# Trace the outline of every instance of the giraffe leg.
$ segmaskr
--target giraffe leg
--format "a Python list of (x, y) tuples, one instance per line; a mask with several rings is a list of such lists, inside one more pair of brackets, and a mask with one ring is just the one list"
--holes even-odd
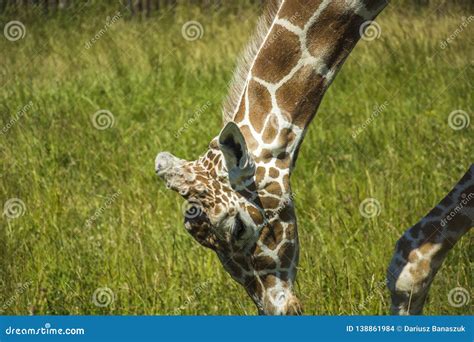
[(414, 226), (407, 230), (401, 238), (397, 241), (394, 254), (387, 272), (387, 284), (391, 293), (392, 305), (391, 309), (392, 314), (407, 315), (421, 314), (431, 284), (449, 251), (463, 235), (469, 231), (474, 224), (474, 164), (449, 194), (426, 216)]

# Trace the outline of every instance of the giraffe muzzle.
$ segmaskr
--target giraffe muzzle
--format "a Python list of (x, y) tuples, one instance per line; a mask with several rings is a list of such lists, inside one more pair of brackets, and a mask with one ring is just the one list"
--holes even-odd
[(157, 155), (155, 162), (155, 170), (156, 174), (166, 182), (166, 186), (169, 188), (179, 192), (183, 196), (187, 194), (189, 190), (189, 186), (187, 184), (188, 181), (193, 180), (192, 175), (188, 175), (183, 167), (187, 161), (178, 158), (167, 152), (162, 152)]
[(167, 152), (162, 152), (157, 154), (157, 156), (155, 160), (155, 171), (158, 176), (163, 177), (177, 166), (181, 160), (173, 156), (171, 153)]

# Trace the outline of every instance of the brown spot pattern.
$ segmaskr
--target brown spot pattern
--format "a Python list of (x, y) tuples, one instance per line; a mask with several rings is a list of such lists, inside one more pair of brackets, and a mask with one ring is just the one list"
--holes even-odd
[[(283, 77), (281, 76), (288, 74), (297, 63), (301, 56), (300, 44), (299, 39), (296, 35), (288, 31), (283, 26), (275, 25), (269, 35), (268, 40), (262, 48), (252, 70), (253, 76), (272, 83), (276, 83)], [(278, 37), (278, 44), (272, 44), (271, 40), (273, 36)]]
[(249, 81), (249, 95), (250, 117), (250, 122), (252, 126), (256, 131), (260, 133), (262, 131), (265, 119), (272, 107), (271, 104), (271, 99), (270, 95), (268, 91), (265, 87), (258, 83), (253, 80)]
[(277, 101), (280, 108), (284, 111), (291, 113), (292, 121), (301, 128), (305, 127), (309, 122), (316, 109), (316, 104), (319, 104), (319, 100), (322, 96), (324, 85), (324, 81), (323, 77), (317, 74), (312, 66), (307, 65), (301, 68), (294, 74), (292, 78), (279, 88), (276, 93)]
[(279, 15), (280, 18), (288, 20), (291, 23), (302, 28), (303, 28), (307, 21), (311, 18), (314, 13), (314, 9), (318, 8), (322, 1), (323, 0), (307, 0), (305, 1), (286, 1), (284, 5), (281, 9)]

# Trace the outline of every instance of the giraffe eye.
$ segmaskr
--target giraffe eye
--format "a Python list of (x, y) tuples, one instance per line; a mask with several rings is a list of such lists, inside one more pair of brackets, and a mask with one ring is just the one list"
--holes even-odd
[(236, 215), (234, 224), (232, 228), (232, 234), (233, 238), (237, 240), (241, 238), (241, 237), (245, 231), (245, 227), (238, 215), (237, 217)]

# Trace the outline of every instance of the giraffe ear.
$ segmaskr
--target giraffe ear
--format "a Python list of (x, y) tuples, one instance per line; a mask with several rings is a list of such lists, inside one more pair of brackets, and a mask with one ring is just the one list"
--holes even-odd
[(228, 122), (221, 132), (218, 139), (219, 148), (223, 154), (228, 172), (230, 182), (233, 188), (237, 187), (244, 184), (246, 180), (254, 176), (255, 170), (255, 165), (253, 160), (248, 151), (244, 136), (237, 125), (233, 122)]

